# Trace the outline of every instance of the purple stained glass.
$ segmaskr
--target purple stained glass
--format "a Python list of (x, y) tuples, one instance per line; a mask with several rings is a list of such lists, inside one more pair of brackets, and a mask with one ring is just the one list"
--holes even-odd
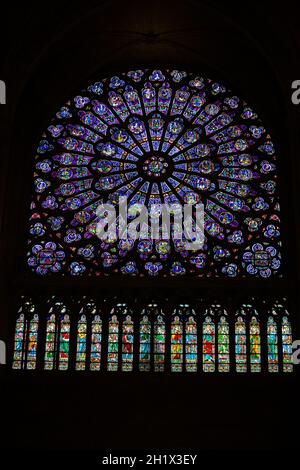
[[(252, 108), (223, 85), (193, 73), (175, 70), (137, 70), (122, 73), (90, 84), (60, 108), (45, 130), (36, 149), (33, 192), (29, 228), (28, 267), (38, 275), (104, 276), (113, 275), (156, 277), (191, 275), (198, 277), (268, 277), (280, 274), (281, 258), (280, 223), (280, 210), (277, 192), (276, 164), (277, 156), (271, 137)], [(126, 196), (130, 205), (135, 203), (144, 204), (148, 209), (163, 204), (204, 204), (204, 244), (201, 250), (189, 251), (181, 240), (116, 240), (100, 241), (96, 232), (100, 220), (97, 210), (100, 203), (107, 202), (116, 206), (121, 196)]]

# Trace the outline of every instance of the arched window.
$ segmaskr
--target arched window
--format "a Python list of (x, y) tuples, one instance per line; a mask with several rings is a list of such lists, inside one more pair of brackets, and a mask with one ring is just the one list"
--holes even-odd
[(93, 299), (87, 300), (83, 298), (82, 306), (79, 313), (79, 317), (77, 325), (77, 334), (76, 353), (75, 370), (84, 370), (88, 369), (92, 371), (99, 371), (101, 364), (102, 333), (102, 322), (100, 316), (96, 314), (98, 310), (95, 302)]
[(195, 310), (188, 304), (180, 304), (174, 309), (171, 324), (171, 371), (179, 371), (196, 372), (198, 365), (198, 345), (197, 324)]
[(13, 367), (15, 369), (21, 369), (23, 364), (23, 360), (24, 352), (25, 341), (24, 340), (26, 336), (25, 323), (25, 317), (23, 313), (18, 316), (16, 323), (15, 334), (14, 348)]
[(247, 346), (246, 325), (245, 320), (242, 316), (238, 316), (235, 322), (235, 352), (236, 372), (247, 372)]
[[(45, 346), (44, 369), (49, 370), (55, 369), (62, 370), (67, 370), (69, 363), (69, 352), (70, 330), (70, 318), (68, 314), (66, 314), (66, 306), (59, 302), (56, 302), (55, 305), (50, 308), (46, 326), (46, 342)], [(58, 313), (53, 313), (54, 311)]]
[(190, 315), (187, 319), (185, 326), (185, 366), (187, 372), (196, 372), (198, 363), (198, 351), (197, 328), (197, 324), (194, 315)]
[(271, 315), (268, 319), (267, 328), (267, 334), (268, 356), (268, 368), (269, 372), (278, 372), (278, 331), (277, 324), (275, 320)]
[(251, 372), (260, 372), (261, 368), (261, 348), (260, 329), (260, 325), (258, 320), (256, 316), (252, 316), (250, 324), (250, 364)]
[(76, 362), (76, 370), (85, 370), (86, 366), (86, 354), (87, 344), (86, 346), (87, 340), (87, 320), (85, 315), (81, 315), (81, 316), (78, 322), (77, 331), (77, 339)]
[(36, 367), (37, 354), (38, 334), (39, 318), (37, 314), (35, 314), (31, 319), (29, 324), (28, 341), (27, 357), (26, 360), (27, 360), (26, 367), (28, 369), (35, 369)]
[(36, 367), (37, 354), (38, 332), (39, 318), (37, 314), (34, 314), (35, 308), (32, 302), (28, 302), (26, 301), (19, 310), (19, 315), (16, 322), (14, 343), (13, 366), (12, 364), (13, 369), (35, 369)]
[(172, 320), (171, 325), (171, 370), (174, 372), (182, 372), (183, 366), (183, 324), (179, 316), (176, 315)]
[[(268, 333), (270, 331), (268, 338), (270, 354), (272, 349), (272, 361), (270, 355), (269, 359), (269, 370), (272, 372), (277, 372), (281, 370), (284, 372), (293, 372), (292, 355), (292, 329), (290, 319), (290, 313), (286, 298), (282, 298), (279, 300), (277, 299), (273, 304), (269, 310), (270, 315), (268, 325)], [(279, 353), (282, 357), (282, 365), (278, 363), (280, 360)], [(276, 363), (277, 360), (278, 366)]]
[(107, 369), (110, 371), (115, 371), (119, 370), (126, 371), (131, 371), (133, 368), (133, 353), (134, 331), (134, 326), (131, 314), (132, 312), (128, 308), (126, 304), (117, 304), (111, 311), (108, 324), (108, 346)]
[(119, 324), (117, 316), (114, 313), (110, 318), (108, 326), (108, 348), (107, 369), (110, 371), (118, 371), (118, 366), (119, 356), (118, 358), (119, 350)]
[(143, 315), (140, 324), (140, 335), (139, 358), (139, 371), (151, 371), (151, 323), (147, 315)]
[(101, 366), (101, 362), (102, 340), (102, 323), (101, 319), (99, 315), (95, 315), (92, 321), (91, 330), (91, 344), (90, 367), (90, 371), (99, 371)]
[(164, 315), (161, 308), (160, 309), (156, 303), (149, 303), (142, 309), (140, 322), (139, 323), (139, 371), (148, 371), (152, 370), (157, 371), (163, 371), (165, 367), (165, 352), (166, 330), (164, 319)]
[(122, 371), (131, 371), (133, 368), (133, 353), (134, 331), (134, 325), (131, 316), (127, 315), (122, 325)]
[(203, 325), (203, 355), (202, 353), (203, 368), (204, 372), (215, 372), (215, 325), (214, 321), (211, 317), (207, 315), (204, 320)]
[(59, 322), (60, 331), (59, 332), (59, 352), (58, 365), (58, 369), (63, 370), (68, 369), (69, 353), (70, 328), (70, 320), (69, 315), (65, 315), (62, 317), (60, 317)]
[(56, 316), (52, 313), (48, 318), (47, 323), (46, 330), (46, 334), (45, 357), (45, 362), (44, 367), (46, 370), (50, 370), (54, 368), (55, 353), (56, 345), (56, 337), (57, 333), (56, 328)]
[(291, 325), (289, 320), (287, 316), (284, 316), (282, 319), (281, 331), (282, 337), (282, 343), (283, 365), (283, 372), (290, 372), (293, 370), (292, 357), (292, 336)]
[(229, 342), (229, 325), (226, 318), (223, 314), (219, 319), (218, 326), (218, 368), (219, 372), (229, 372), (230, 368)]
[(165, 363), (165, 353), (166, 331), (165, 322), (162, 315), (158, 315), (154, 322), (154, 371), (160, 372), (164, 371)]

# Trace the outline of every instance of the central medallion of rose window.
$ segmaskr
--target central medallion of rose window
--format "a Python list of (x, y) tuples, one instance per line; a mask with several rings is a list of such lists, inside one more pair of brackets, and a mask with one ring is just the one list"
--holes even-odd
[(166, 161), (164, 157), (158, 156), (152, 156), (145, 160), (143, 167), (144, 172), (150, 177), (159, 178), (163, 176), (166, 172), (168, 167), (168, 163)]

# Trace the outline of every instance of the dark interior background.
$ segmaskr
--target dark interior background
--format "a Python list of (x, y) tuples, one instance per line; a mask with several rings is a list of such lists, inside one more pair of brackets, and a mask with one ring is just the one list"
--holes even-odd
[[(174, 297), (188, 301), (200, 296), (219, 294), (227, 299), (252, 295), (262, 299), (282, 295), (289, 297), (294, 313), (295, 337), (299, 337), (300, 272), (299, 227), (300, 144), (299, 127), (300, 108), (291, 103), (291, 82), (300, 78), (300, 29), (297, 2), (287, 1), (280, 5), (268, 1), (252, 3), (234, 2), (154, 0), (62, 2), (54, 0), (49, 4), (29, 4), (7, 5), (1, 21), (0, 42), (0, 78), (7, 84), (7, 104), (0, 107), (1, 157), (0, 189), (1, 245), (1, 291), (0, 338), (6, 342), (8, 355), (11, 351), (16, 304), (21, 293), (37, 293), (41, 295), (78, 293), (153, 298)], [(285, 274), (283, 279), (259, 282), (255, 280), (199, 281), (195, 283), (116, 280), (112, 282), (35, 279), (24, 272), (24, 257), (26, 250), (26, 226), (30, 195), (34, 147), (50, 118), (59, 107), (93, 77), (130, 69), (156, 66), (187, 69), (214, 77), (227, 84), (255, 109), (270, 132), (278, 149), (280, 186), (284, 234)], [(267, 375), (222, 376), (151, 374), (25, 373), (12, 372), (9, 367), (0, 366), (0, 388), (2, 408), (8, 413), (0, 420), (4, 436), (1, 443), (9, 448), (46, 449), (151, 449), (155, 448), (240, 449), (282, 449), (297, 447), (297, 434), (293, 433), (298, 411), (297, 372), (288, 377)]]

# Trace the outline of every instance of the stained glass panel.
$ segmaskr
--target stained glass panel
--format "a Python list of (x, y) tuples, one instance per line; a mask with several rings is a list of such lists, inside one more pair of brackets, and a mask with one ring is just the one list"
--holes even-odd
[(179, 316), (175, 316), (171, 324), (171, 371), (176, 372), (181, 372), (183, 367), (183, 325), (181, 320), (180, 320)]
[(227, 321), (225, 316), (221, 316), (221, 317), (218, 323), (218, 368), (219, 372), (228, 372), (230, 368), (229, 344), (229, 325)]
[(29, 324), (28, 341), (27, 353), (26, 362), (26, 368), (29, 369), (36, 369), (37, 354), (38, 334), (39, 318), (37, 314), (35, 314), (32, 319), (31, 319)]
[(283, 372), (292, 372), (293, 368), (292, 359), (292, 334), (291, 325), (289, 320), (287, 316), (282, 317), (282, 325), (281, 329), (282, 337), (282, 343), (283, 365)]
[(139, 362), (139, 371), (151, 371), (151, 355), (150, 357), (151, 351), (151, 324), (147, 315), (143, 315), (142, 319), (140, 322), (140, 339)]
[(110, 371), (117, 371), (118, 367), (119, 339), (119, 323), (116, 315), (112, 315), (111, 320), (110, 318), (108, 329), (109, 333), (108, 340), (108, 347), (107, 368)]
[(278, 372), (279, 368), (278, 367), (278, 335), (277, 326), (276, 322), (273, 317), (268, 317), (267, 331), (268, 353), (268, 368), (269, 372)]
[(56, 341), (57, 331), (56, 318), (55, 314), (51, 314), (48, 319), (47, 321), (46, 328), (46, 337), (45, 352), (44, 367), (46, 370), (50, 370), (54, 368), (55, 355), (56, 349)]
[(203, 323), (203, 368), (204, 372), (215, 372), (215, 325), (211, 317), (207, 316)]
[(26, 327), (25, 318), (24, 314), (20, 314), (18, 318), (17, 317), (15, 332), (14, 346), (13, 365), (13, 369), (22, 369), (24, 350), (25, 346), (26, 332)]
[[(235, 277), (239, 276), (264, 278), (280, 274), (281, 256), (279, 200), (277, 194), (276, 166), (277, 152), (271, 137), (254, 110), (225, 86), (213, 80), (189, 72), (174, 70), (134, 70), (103, 79), (89, 85), (59, 109), (42, 135), (36, 150), (34, 164), (34, 184), (29, 229), (28, 265), (38, 276), (59, 273), (74, 276), (123, 274), (129, 276), (179, 276), (188, 274), (200, 277)], [(137, 202), (149, 208), (166, 203), (191, 204), (200, 203), (204, 204), (204, 223), (205, 241), (203, 247), (196, 252), (188, 251), (185, 243), (175, 239), (109, 240), (104, 244), (97, 238), (96, 229), (102, 223), (97, 211), (100, 202), (108, 202), (116, 207), (121, 196), (126, 196), (130, 206)]]
[(86, 366), (86, 350), (87, 328), (87, 323), (86, 316), (82, 315), (79, 320), (78, 322), (77, 331), (77, 339), (76, 360), (76, 370), (85, 370)]
[(193, 316), (190, 316), (186, 322), (185, 329), (185, 363), (186, 371), (191, 372), (197, 372), (198, 355), (197, 342), (198, 344), (197, 337), (197, 325), (195, 320)]
[(235, 350), (236, 372), (247, 372), (247, 349), (246, 326), (245, 321), (242, 317), (238, 317), (235, 323)]
[(154, 323), (154, 371), (164, 371), (165, 353), (165, 340), (166, 332), (164, 318), (160, 315), (158, 315)]
[(59, 348), (58, 369), (60, 370), (64, 370), (68, 369), (69, 353), (70, 328), (70, 319), (68, 315), (64, 315), (62, 319), (61, 317), (60, 323), (59, 344)]
[(123, 321), (122, 330), (122, 371), (131, 371), (133, 368), (133, 352), (134, 330), (134, 325), (131, 316), (127, 315), (125, 320)]
[(90, 370), (95, 371), (100, 369), (101, 365), (102, 333), (102, 323), (101, 319), (99, 315), (95, 315), (92, 321), (91, 332), (91, 349), (90, 366)]
[(261, 368), (261, 348), (260, 329), (260, 325), (257, 318), (253, 316), (251, 319), (250, 326), (250, 364), (251, 372), (260, 372)]

